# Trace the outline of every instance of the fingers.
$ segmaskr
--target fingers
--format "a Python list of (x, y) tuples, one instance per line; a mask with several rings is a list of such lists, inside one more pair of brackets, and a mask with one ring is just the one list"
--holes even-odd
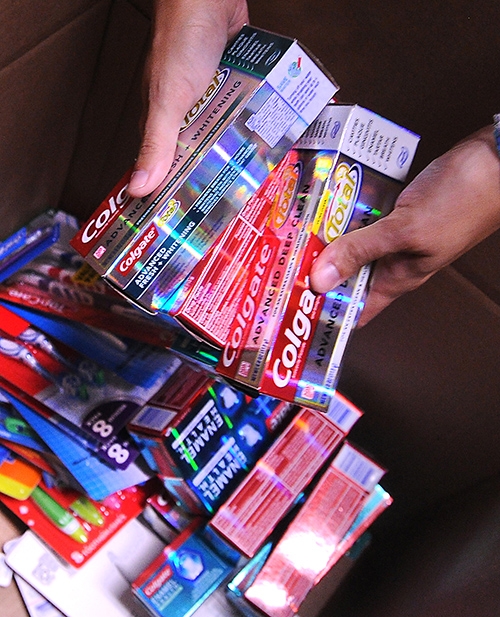
[(153, 37), (146, 76), (145, 117), (142, 142), (128, 189), (132, 196), (141, 197), (150, 193), (163, 181), (171, 167), (176, 149), (178, 132), (185, 115), (202, 96), (214, 75), (227, 42), (248, 19), (246, 2), (239, 0), (222, 0), (211, 2), (204, 0), (158, 0), (156, 4)]
[(131, 178), (128, 189), (129, 193), (135, 197), (141, 197), (150, 193), (161, 183), (166, 176), (172, 164), (177, 143), (178, 129), (182, 122), (183, 110), (177, 102), (173, 102), (165, 107), (159, 105), (153, 101), (149, 107), (149, 113), (144, 128), (142, 142), (137, 160)]
[(385, 255), (401, 250), (400, 242), (393, 230), (394, 226), (389, 216), (365, 228), (356, 230), (339, 237), (329, 244), (320, 254), (312, 266), (310, 277), (312, 288), (319, 293), (324, 293), (334, 288), (358, 272), (363, 265), (370, 263)]
[(365, 306), (357, 324), (358, 328), (364, 326), (387, 307), (395, 300), (405, 294), (416, 289), (433, 275), (436, 271), (423, 272), (418, 263), (419, 258), (411, 254), (396, 254), (381, 258), (375, 263)]

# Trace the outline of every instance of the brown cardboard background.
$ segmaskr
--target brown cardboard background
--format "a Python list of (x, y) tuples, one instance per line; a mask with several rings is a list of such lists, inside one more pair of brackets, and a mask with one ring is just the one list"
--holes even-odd
[(91, 213), (133, 162), (140, 142), (141, 91), (142, 69), (149, 37), (149, 20), (138, 10), (126, 0), (116, 0), (112, 6), (98, 64), (80, 125), (78, 139), (60, 203), (63, 208), (79, 215), (84, 219)]
[(1, 234), (4, 238), (43, 209), (58, 205), (78, 132), (78, 125), (93, 75), (108, 11), (108, 1), (95, 4), (87, 11), (62, 27), (0, 71), (0, 133), (1, 137), (0, 160), (0, 180), (2, 209)]
[(33, 0), (29, 2), (19, 2), (3, 0), (0, 4), (0, 35), (2, 43), (0, 47), (0, 69), (10, 64), (69, 23), (73, 21), (80, 15), (100, 2), (100, 0), (74, 0), (70, 2), (63, 0), (53, 0), (49, 2), (42, 0)]

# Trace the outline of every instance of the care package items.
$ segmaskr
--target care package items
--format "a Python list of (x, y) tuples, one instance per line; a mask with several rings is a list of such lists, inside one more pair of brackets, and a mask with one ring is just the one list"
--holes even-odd
[[(15, 544), (5, 548), (5, 556), (33, 616), (42, 607), (49, 614), (77, 617), (104, 606), (110, 615), (206, 615), (216, 614), (235, 616), (256, 608), (251, 599), (230, 585), (258, 557), (270, 541), (274, 546), (303, 506), (323, 470), (362, 412), (338, 393), (327, 414), (266, 395), (252, 397), (219, 378), (212, 363), (162, 346), (160, 338), (155, 345), (75, 320), (52, 311), (9, 298), (0, 304), (6, 351), (15, 350), (11, 357), (6, 354), (1, 405), (1, 429), (0, 502), (29, 529)], [(244, 499), (246, 481), (262, 486), (253, 497), (260, 516), (252, 524), (242, 508), (241, 518), (251, 550), (218, 523), (235, 501)], [(332, 574), (337, 564), (332, 560), (310, 592)], [(351, 547), (346, 534), (335, 554), (344, 557)], [(2, 285), (6, 288), (17, 272), (14, 268)], [(43, 260), (46, 246), (34, 258), (35, 265)], [(72, 389), (62, 383), (65, 376), (71, 376)], [(337, 580), (345, 570), (344, 566), (337, 568)], [(167, 320), (161, 319), (162, 328), (168, 329)], [(142, 550), (131, 550), (140, 541)], [(286, 492), (274, 490), (281, 483)], [(20, 267), (31, 268), (29, 259)], [(353, 562), (348, 555), (341, 564)]]
[[(276, 199), (269, 218), (246, 270), (245, 285), (217, 366), (218, 373), (251, 392), (268, 394), (291, 402), (323, 410), (328, 408), (337, 385), (342, 358), (350, 336), (363, 306), (370, 272), (369, 265), (335, 289), (325, 294), (316, 294), (310, 289), (309, 274), (313, 262), (325, 246), (341, 235), (371, 224), (390, 212), (402, 187), (418, 142), (417, 136), (368, 110), (355, 105), (329, 104), (295, 145), (287, 165), (277, 170), (286, 189)], [(242, 262), (235, 259), (232, 267), (242, 273)], [(275, 186), (278, 181), (274, 176), (268, 181)], [(205, 296), (205, 305), (210, 307), (210, 300)]]
[(386, 469), (350, 441), (350, 431), (364, 413), (336, 389), (345, 348), (365, 300), (370, 265), (328, 294), (314, 294), (309, 285), (309, 271), (320, 250), (340, 236), (370, 224), (389, 213), (407, 175), (419, 137), (360, 106), (331, 103), (338, 87), (321, 65), (298, 41), (246, 25), (228, 46), (208, 90), (184, 118), (172, 167), (163, 184), (148, 197), (137, 199), (128, 196), (129, 170), (85, 223), (59, 210), (48, 210), (0, 244), (0, 505), (17, 518), (24, 533), (4, 547), (4, 562), (12, 570), (31, 617), (87, 617), (92, 614), (110, 617), (317, 616), (322, 595), (336, 588), (369, 541), (370, 527), (393, 500), (380, 484)]

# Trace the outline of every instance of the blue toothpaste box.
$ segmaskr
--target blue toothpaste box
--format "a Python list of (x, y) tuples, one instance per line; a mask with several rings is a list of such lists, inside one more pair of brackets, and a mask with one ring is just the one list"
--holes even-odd
[(152, 615), (163, 617), (188, 617), (220, 586), (231, 576), (232, 568), (203, 541), (198, 525), (195, 523), (180, 534), (176, 540), (166, 547), (163, 551), (132, 584), (132, 590), (135, 596)]

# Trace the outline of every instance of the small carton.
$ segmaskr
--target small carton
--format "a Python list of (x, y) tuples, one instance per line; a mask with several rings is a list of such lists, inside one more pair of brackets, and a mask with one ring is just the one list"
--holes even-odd
[(256, 393), (264, 375), (268, 355), (276, 339), (278, 327), (290, 298), (296, 274), (296, 269), (308, 240), (318, 201), (323, 193), (328, 176), (324, 153), (315, 151), (294, 149), (288, 165), (283, 171), (286, 176), (287, 192), (279, 196), (256, 250), (255, 257), (246, 270), (246, 286), (217, 366), (217, 372)]
[(370, 494), (374, 491), (385, 470), (350, 444), (345, 443), (321, 477), (308, 498), (294, 518), (250, 586), (245, 592), (245, 598), (270, 617), (294, 617), (308, 593), (340, 557), (338, 549), (339, 545), (361, 511)]
[(176, 538), (142, 573), (132, 584), (132, 591), (135, 596), (150, 613), (159, 617), (188, 617), (227, 579), (231, 572), (231, 566), (204, 542), (197, 523), (193, 523)]
[(187, 329), (193, 336), (219, 348), (225, 346), (249, 279), (248, 274), (258, 258), (259, 243), (274, 209), (280, 207), (290, 195), (295, 193), (295, 184), (297, 176), (296, 152), (293, 148), (269, 175), (257, 191), (252, 195), (238, 215), (232, 220), (204, 258), (199, 261), (177, 294), (168, 313)]
[(158, 312), (239, 211), (336, 92), (337, 87), (321, 66), (297, 41), (246, 25), (225, 51), (218, 70), (205, 94), (186, 116), (180, 132), (173, 165), (163, 184), (147, 198), (131, 199), (126, 192), (128, 176), (121, 181), (84, 225), (71, 242), (93, 268), (134, 303), (152, 313)]
[(337, 397), (337, 405), (325, 413), (303, 407), (289, 425), (257, 463), (239, 486), (219, 509), (209, 523), (210, 527), (247, 557), (253, 557), (270, 535), (279, 522), (283, 519), (323, 465), (328, 461), (351, 428), (361, 415), (361, 411), (339, 394)]
[[(373, 523), (392, 503), (392, 498), (378, 483), (365, 501), (363, 506), (346, 533), (337, 544), (333, 552), (329, 551), (331, 557), (321, 575), (315, 579), (314, 584), (305, 583), (305, 596), (298, 607), (301, 617), (317, 617), (322, 611), (328, 601), (344, 579), (360, 555), (370, 543), (372, 535), (369, 528)], [(283, 533), (273, 534), (273, 537), (261, 548), (255, 556), (242, 565), (227, 586), (228, 599), (247, 617), (260, 617), (264, 613), (245, 596), (248, 589), (250, 596), (254, 593), (252, 587), (259, 573), (265, 569), (268, 561), (272, 564), (274, 551), (279, 552), (282, 548)], [(297, 541), (294, 550), (308, 557), (311, 553), (311, 537), (307, 534), (296, 534), (291, 537)], [(282, 591), (282, 583), (279, 570), (273, 580), (268, 579), (268, 590), (273, 588), (278, 591), (277, 600), (284, 600), (284, 605), (289, 604)], [(315, 505), (311, 497), (306, 503), (300, 505), (299, 514), (293, 513), (299, 521), (303, 510)], [(293, 517), (284, 530), (289, 541), (290, 535), (287, 530), (297, 528)], [(325, 531), (325, 518), (321, 516), (317, 526)], [(293, 610), (297, 613), (297, 599), (293, 594), (289, 597), (293, 600)], [(322, 558), (317, 549), (311, 557)], [(324, 546), (328, 545), (326, 532)], [(325, 562), (323, 558), (319, 568)], [(326, 504), (331, 507), (327, 499)]]

